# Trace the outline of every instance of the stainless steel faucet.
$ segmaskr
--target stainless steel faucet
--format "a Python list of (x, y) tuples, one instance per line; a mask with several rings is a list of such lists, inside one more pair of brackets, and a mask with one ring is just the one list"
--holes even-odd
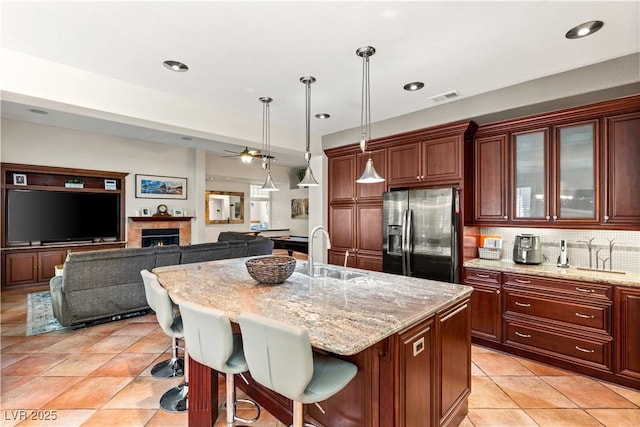
[(309, 247), (309, 254), (308, 258), (309, 268), (309, 276), (314, 278), (314, 268), (313, 247), (313, 243), (315, 236), (316, 232), (321, 231), (326, 236), (327, 244), (327, 249), (331, 248), (330, 238), (328, 232), (324, 226), (316, 226), (312, 231), (310, 236)]

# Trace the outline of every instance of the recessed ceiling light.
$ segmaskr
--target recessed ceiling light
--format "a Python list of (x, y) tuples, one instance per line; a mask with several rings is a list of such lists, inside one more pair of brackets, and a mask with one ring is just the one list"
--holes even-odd
[(415, 82), (411, 82), (404, 85), (404, 90), (411, 91), (416, 91), (421, 89), (424, 87), (424, 83), (422, 82), (417, 81)]
[(188, 66), (178, 61), (168, 60), (167, 60), (163, 62), (163, 65), (167, 68), (175, 72), (184, 72), (188, 71)]
[(327, 119), (331, 117), (330, 114), (326, 113), (317, 113), (319, 114), (315, 114), (315, 117), (322, 120)]
[(604, 23), (601, 21), (595, 20), (597, 21), (590, 21), (579, 25), (573, 28), (566, 33), (565, 37), (569, 39), (576, 39), (584, 37), (590, 35), (594, 33), (603, 27)]
[(49, 113), (48, 112), (43, 110), (37, 109), (29, 109), (30, 112), (37, 114), (45, 115)]

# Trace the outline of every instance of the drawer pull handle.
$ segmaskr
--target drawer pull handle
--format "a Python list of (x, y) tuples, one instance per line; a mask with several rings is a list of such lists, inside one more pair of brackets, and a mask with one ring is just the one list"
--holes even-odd
[(480, 274), (476, 274), (477, 277), (482, 278), (490, 278), (490, 275)]
[(588, 350), (590, 349), (585, 349), (578, 346), (575, 346), (576, 349), (582, 352), (589, 353), (593, 353), (596, 351), (592, 349)]
[(530, 307), (531, 305), (532, 304), (526, 303), (521, 303), (517, 301), (515, 301), (515, 305), (522, 307)]
[(576, 312), (575, 315), (582, 318), (590, 319), (594, 319), (594, 315), (587, 315)]
[(524, 334), (517, 331), (515, 331), (515, 334), (520, 337), (525, 338), (531, 338), (531, 335), (529, 334)]
[(575, 287), (576, 290), (580, 292), (589, 293), (595, 293), (595, 290), (591, 289), (586, 289), (578, 287)]
[(532, 282), (528, 280), (523, 280), (515, 278), (517, 279), (514, 280), (518, 283), (526, 284), (530, 284)]

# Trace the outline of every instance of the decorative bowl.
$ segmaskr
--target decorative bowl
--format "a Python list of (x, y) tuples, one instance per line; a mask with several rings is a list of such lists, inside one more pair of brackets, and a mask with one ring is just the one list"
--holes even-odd
[(246, 261), (245, 264), (248, 272), (252, 278), (262, 284), (279, 284), (284, 282), (293, 274), (296, 264), (296, 260), (294, 257), (286, 256), (266, 256), (264, 257), (252, 258)]

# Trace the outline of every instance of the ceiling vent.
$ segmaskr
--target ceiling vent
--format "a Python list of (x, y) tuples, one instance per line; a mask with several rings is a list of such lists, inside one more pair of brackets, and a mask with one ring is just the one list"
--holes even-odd
[(458, 98), (460, 95), (458, 91), (454, 90), (449, 92), (434, 96), (429, 98), (435, 102), (441, 102)]

